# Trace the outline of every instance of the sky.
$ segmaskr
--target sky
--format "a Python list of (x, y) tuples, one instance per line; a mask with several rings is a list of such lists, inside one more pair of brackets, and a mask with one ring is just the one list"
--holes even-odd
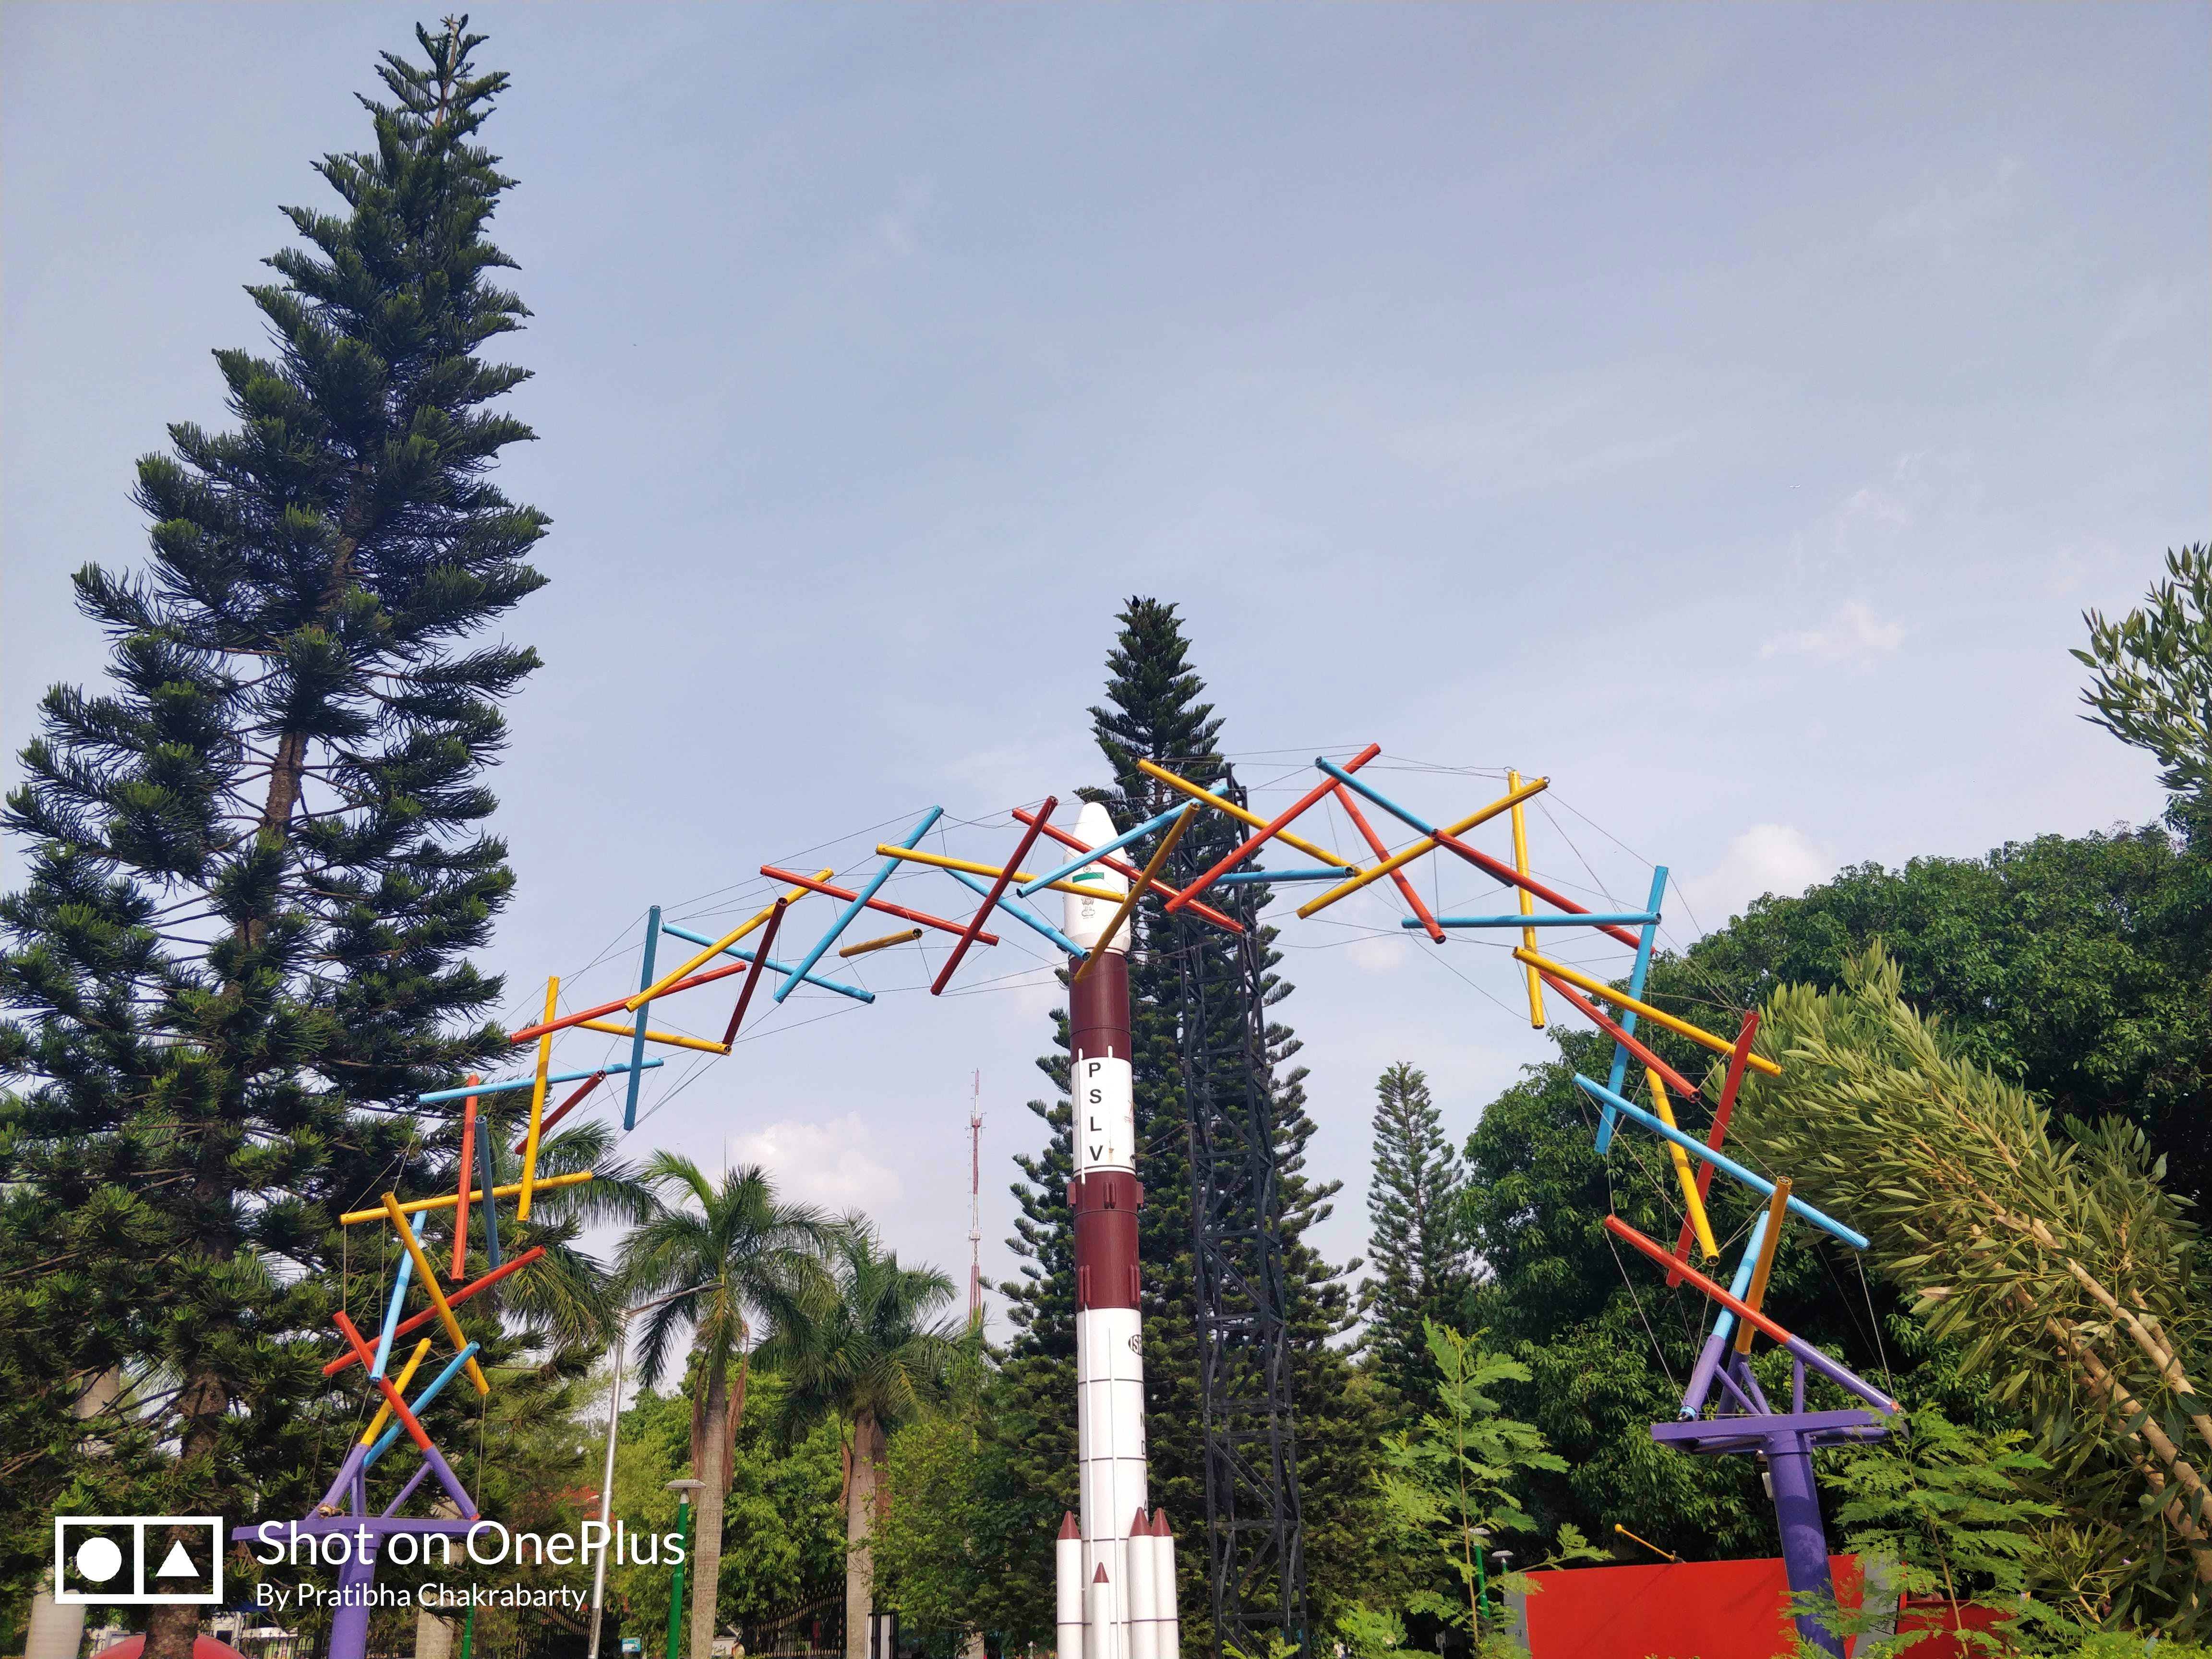
[[(555, 521), (537, 562), (553, 580), (507, 627), (547, 665), (512, 704), (513, 748), (495, 781), (520, 885), (490, 954), (521, 1024), (557, 972), (570, 999), (633, 988), (646, 906), (702, 928), (763, 903), (762, 863), (866, 869), (875, 844), (942, 805), (939, 846), (991, 863), (1012, 852), (1011, 806), (1105, 780), (1088, 727), (1121, 604), (1138, 593), (1179, 605), (1231, 753), (1264, 811), (1304, 787), (1313, 757), (1379, 742), (1378, 787), (1437, 819), (1473, 811), (1510, 766), (1553, 781), (1529, 817), (1534, 867), (1582, 902), (1640, 906), (1656, 861), (1670, 868), (1669, 942), (1861, 861), (1956, 855), (2155, 816), (2155, 767), (2079, 718), (2084, 610), (2124, 611), (2212, 519), (2212, 120), (2202, 95), (2207, 6), (1179, 6), (485, 5), (470, 19), (513, 82), (486, 134), (518, 183), (492, 228), (533, 319), (505, 354), (534, 374), (511, 403), (536, 431), (498, 478)], [(279, 205), (331, 204), (310, 161), (364, 143), (375, 52), (408, 47), (414, 13), (394, 6), (34, 5), (0, 6), (0, 749), (10, 785), (43, 689), (101, 673), (102, 641), (70, 606), (70, 572), (143, 558), (130, 468), (177, 421), (225, 421), (210, 349), (262, 340), (243, 289), (289, 234)], [(1038, 1146), (1052, 958), (1012, 923), (933, 1000), (933, 945), (832, 965), (877, 1002), (802, 990), (712, 1066), (680, 1056), (648, 1082), (628, 1152), (768, 1162), (797, 1196), (874, 1213), (895, 1248), (967, 1278), (969, 1101), (981, 1073), (985, 1274), (1011, 1272), (1012, 1156)], [(1367, 894), (1282, 935), (1316, 1133), (1309, 1172), (1345, 1183), (1317, 1242), (1336, 1261), (1361, 1251), (1373, 1079), (1395, 1060), (1424, 1066), (1454, 1139), (1549, 1041), (1530, 1028), (1501, 940), (1421, 945)], [(962, 918), (969, 896), (927, 872), (890, 889), (908, 905)], [(1498, 903), (1455, 868), (1427, 878), (1448, 908)], [(1560, 938), (1560, 954), (1618, 973), (1617, 948)], [(717, 1036), (725, 1003), (667, 1014)]]

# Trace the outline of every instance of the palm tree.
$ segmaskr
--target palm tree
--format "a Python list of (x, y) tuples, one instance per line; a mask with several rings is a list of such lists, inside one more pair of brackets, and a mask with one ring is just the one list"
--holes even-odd
[(744, 1403), (755, 1334), (762, 1325), (775, 1332), (799, 1316), (801, 1304), (824, 1299), (820, 1256), (835, 1230), (817, 1210), (779, 1201), (770, 1176), (757, 1164), (727, 1170), (718, 1188), (691, 1160), (664, 1150), (647, 1163), (641, 1180), (657, 1193), (673, 1188), (678, 1202), (664, 1203), (625, 1239), (618, 1258), (623, 1285), (632, 1297), (670, 1297), (649, 1312), (637, 1353), (641, 1374), (649, 1386), (659, 1380), (683, 1327), (691, 1328), (690, 1355), (698, 1368), (693, 1394), (693, 1474), (704, 1484), (698, 1496), (690, 1643), (691, 1659), (710, 1659), (714, 1633), (725, 1491)]
[(790, 1382), (784, 1401), (787, 1433), (833, 1418), (847, 1431), (845, 1498), (848, 1540), (845, 1650), (848, 1659), (866, 1659), (868, 1620), (872, 1610), (873, 1569), (868, 1541), (889, 1432), (939, 1393), (959, 1342), (950, 1322), (929, 1319), (955, 1296), (951, 1279), (934, 1267), (903, 1268), (863, 1218), (848, 1217), (838, 1229), (831, 1266), (836, 1297), (826, 1309), (800, 1308), (774, 1340), (774, 1352), (764, 1356)]

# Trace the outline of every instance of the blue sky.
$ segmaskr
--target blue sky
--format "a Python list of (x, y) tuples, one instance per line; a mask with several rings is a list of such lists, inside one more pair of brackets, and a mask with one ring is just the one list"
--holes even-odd
[[(472, 14), (514, 84), (489, 135), (520, 183), (495, 226), (536, 319), (512, 354), (538, 374), (514, 402), (540, 434), (501, 480), (556, 520), (540, 563), (555, 580), (513, 623), (549, 665), (514, 707), (514, 753), (496, 781), (522, 885), (495, 951), (522, 1015), (550, 972), (611, 988), (647, 902), (701, 918), (750, 899), (763, 861), (859, 864), (881, 831), (941, 802), (963, 851), (1010, 850), (1007, 806), (1100, 779), (1086, 730), (1118, 602), (1134, 592), (1177, 599), (1248, 779), (1287, 790), (1314, 753), (1382, 742), (1396, 787), (1440, 817), (1473, 808), (1508, 764), (1555, 780), (1535, 857), (1561, 884), (1639, 899), (1652, 858), (1675, 872), (1674, 938), (1855, 861), (1955, 854), (2154, 814), (2153, 766), (2078, 720), (2080, 611), (2127, 606), (2212, 507), (2212, 143), (2201, 85), (2212, 28), (2207, 7), (498, 6)], [(128, 469), (174, 419), (222, 419), (209, 349), (259, 337), (241, 289), (285, 234), (277, 204), (323, 201), (309, 159), (362, 143), (373, 53), (408, 39), (406, 9), (14, 4), (0, 10), (0, 713), (9, 774), (41, 688), (99, 672), (100, 641), (69, 607), (68, 571), (142, 556)], [(902, 1249), (964, 1269), (969, 1074), (984, 1079), (987, 1271), (1005, 1272), (1006, 1157), (1038, 1139), (1025, 1112), (1055, 992), (1014, 937), (967, 969), (977, 994), (932, 1001), (916, 952), (861, 963), (875, 1006), (798, 996), (730, 1061), (655, 1089), (643, 1138), (707, 1158), (767, 1157), (809, 1196), (872, 1208)], [(1372, 1077), (1398, 1058), (1425, 1066), (1455, 1132), (1546, 1042), (1512, 1016), (1513, 976), (1494, 947), (1414, 945), (1383, 902), (1285, 933), (1324, 1174), (1348, 1182), (1325, 1246), (1357, 1251)], [(939, 877), (900, 884), (906, 902), (955, 913), (965, 896)]]

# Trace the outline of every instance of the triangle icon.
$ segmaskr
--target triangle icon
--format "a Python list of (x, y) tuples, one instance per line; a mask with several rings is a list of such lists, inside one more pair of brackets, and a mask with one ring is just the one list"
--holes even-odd
[(197, 1579), (200, 1575), (180, 1539), (173, 1545), (153, 1577), (182, 1577)]

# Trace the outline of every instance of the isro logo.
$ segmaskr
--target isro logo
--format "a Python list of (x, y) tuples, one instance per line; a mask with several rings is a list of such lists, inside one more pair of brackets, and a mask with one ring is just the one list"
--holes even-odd
[(222, 1522), (218, 1516), (56, 1516), (52, 1599), (60, 1603), (220, 1603), (222, 1597)]

